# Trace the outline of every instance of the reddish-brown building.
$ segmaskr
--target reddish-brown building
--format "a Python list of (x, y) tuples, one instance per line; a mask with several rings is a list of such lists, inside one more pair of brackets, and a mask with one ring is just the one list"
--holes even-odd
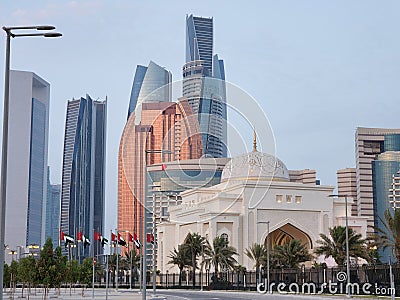
[(118, 162), (118, 229), (123, 236), (127, 236), (127, 232), (135, 233), (143, 241), (141, 234), (143, 219), (143, 205), (145, 189), (145, 178), (146, 150), (170, 150), (173, 154), (147, 153), (147, 165), (175, 160), (183, 160), (201, 158), (203, 149), (197, 118), (192, 112), (187, 100), (182, 100), (177, 103), (172, 102), (142, 103), (141, 120), (140, 125), (135, 125), (135, 116), (133, 112), (129, 118), (123, 132), (120, 143)]

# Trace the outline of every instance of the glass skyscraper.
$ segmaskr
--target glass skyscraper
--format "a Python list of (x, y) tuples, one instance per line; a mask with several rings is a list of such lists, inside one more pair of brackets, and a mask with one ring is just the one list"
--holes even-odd
[[(50, 84), (33, 72), (10, 70), (10, 79), (9, 136), (8, 149), (7, 186), (5, 236), (5, 243), (10, 248), (18, 251), (18, 258), (23, 251), (25, 247), (33, 244), (42, 245), (44, 241), (44, 223), (46, 203), (48, 144), (50, 91)], [(5, 261), (9, 262), (11, 257), (7, 252)]]
[(135, 123), (136, 125), (140, 124), (141, 118), (142, 103), (161, 102), (167, 102), (171, 101), (171, 89), (172, 73), (152, 61), (150, 61), (148, 67), (140, 65), (137, 66), (133, 82), (128, 113), (128, 119), (132, 112), (135, 112)]
[[(393, 205), (389, 202), (392, 200), (391, 196), (393, 196), (393, 183), (400, 170), (400, 134), (389, 134), (384, 136), (384, 140), (381, 144), (382, 153), (378, 155), (372, 162), (373, 199), (374, 215), (374, 226), (382, 230), (387, 231), (383, 223), (381, 222), (385, 220), (384, 213), (388, 208), (391, 213), (393, 212)], [(388, 248), (384, 251), (379, 248), (379, 253), (383, 262), (388, 262), (391, 254), (391, 249)]]
[[(104, 234), (105, 177), (106, 130), (107, 108), (107, 101), (93, 101), (87, 94), (85, 98), (68, 101), (65, 130), (63, 164), (61, 199), (61, 230), (66, 233), (75, 236), (76, 232), (80, 231), (92, 241), (93, 235), (93, 229)], [(86, 257), (90, 252), (88, 247), (81, 255)]]
[(50, 179), (50, 167), (48, 167), (47, 193), (46, 204), (46, 208), (45, 231), (45, 240), (50, 237), (53, 241), (53, 245), (56, 245), (59, 237), (60, 216), (61, 184), (51, 184)]
[(213, 18), (196, 17), (191, 15), (186, 17), (186, 62), (183, 68), (183, 97), (187, 98), (190, 105), (194, 113), (198, 115), (198, 119), (203, 141), (203, 151), (206, 156), (219, 157), (227, 157), (227, 149), (226, 145), (227, 139), (227, 117), (226, 98), (225, 73), (223, 60), (219, 59), (217, 55), (213, 55)]

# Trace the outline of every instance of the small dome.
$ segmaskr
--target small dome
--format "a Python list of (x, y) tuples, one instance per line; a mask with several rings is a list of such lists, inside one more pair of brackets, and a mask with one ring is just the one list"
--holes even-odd
[(222, 182), (235, 179), (240, 180), (247, 179), (272, 180), (289, 181), (289, 173), (285, 165), (281, 160), (270, 154), (255, 151), (232, 158), (223, 169), (221, 180)]

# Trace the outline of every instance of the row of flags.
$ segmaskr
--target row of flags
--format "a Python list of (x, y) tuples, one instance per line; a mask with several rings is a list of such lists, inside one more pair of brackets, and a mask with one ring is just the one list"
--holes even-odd
[[(132, 235), (132, 234), (128, 232), (128, 243), (125, 240), (119, 232), (117, 235), (111, 232), (111, 242), (119, 244), (119, 245), (127, 247), (128, 244), (130, 242), (134, 243), (136, 248), (140, 249), (142, 245), (136, 234)], [(75, 240), (72, 236), (67, 234), (60, 230), (60, 241), (64, 241), (66, 248), (68, 244), (74, 244)], [(77, 233), (77, 241), (81, 241), (85, 248), (91, 244), (91, 241), (81, 231)], [(100, 241), (103, 248), (107, 244), (108, 246), (108, 240), (99, 232), (94, 231), (93, 239), (96, 241)], [(147, 242), (154, 244), (155, 242), (155, 238), (153, 234), (147, 234)]]

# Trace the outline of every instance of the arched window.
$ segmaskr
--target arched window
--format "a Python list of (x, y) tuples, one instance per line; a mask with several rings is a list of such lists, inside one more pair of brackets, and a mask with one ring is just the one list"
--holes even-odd
[(221, 233), (221, 238), (223, 238), (228, 244), (229, 242), (229, 238), (228, 234), (224, 233), (222, 235)]

